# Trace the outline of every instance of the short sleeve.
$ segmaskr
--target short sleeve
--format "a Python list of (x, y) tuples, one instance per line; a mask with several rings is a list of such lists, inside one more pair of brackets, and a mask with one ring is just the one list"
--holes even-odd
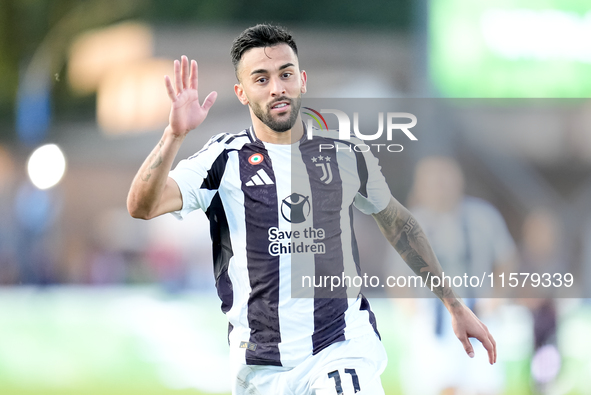
[(181, 160), (175, 168), (169, 173), (169, 177), (173, 179), (178, 185), (182, 198), (182, 209), (171, 213), (179, 219), (184, 219), (186, 215), (195, 210), (199, 209), (206, 211), (220, 184), (220, 177), (214, 181), (215, 176), (223, 173), (223, 169), (217, 169), (220, 165), (225, 167), (226, 160), (220, 161), (219, 158), (227, 158), (227, 154), (221, 144), (216, 144), (212, 145), (208, 144), (204, 149), (187, 159)]
[(360, 180), (360, 188), (355, 198), (354, 203), (355, 207), (365, 214), (375, 214), (385, 209), (389, 203), (391, 198), (391, 192), (382, 173), (378, 160), (370, 151), (365, 152), (356, 152), (357, 162), (357, 168)]

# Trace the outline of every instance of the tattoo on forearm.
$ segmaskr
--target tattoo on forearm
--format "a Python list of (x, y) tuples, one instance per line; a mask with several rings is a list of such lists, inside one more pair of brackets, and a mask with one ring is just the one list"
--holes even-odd
[(389, 204), (379, 215), (380, 220), (383, 224), (384, 226), (389, 227), (393, 227), (395, 223), (396, 219), (398, 215), (398, 209), (395, 205)]
[[(429, 284), (433, 276), (438, 274), (435, 268), (431, 267), (424, 259), (420, 251), (417, 250), (417, 246), (426, 238), (420, 226), (411, 215), (404, 225), (395, 246), (396, 249), (413, 271), (422, 278), (425, 283)], [(443, 298), (453, 296), (453, 291), (448, 287), (441, 286), (433, 287), (433, 291), (439, 298)]]
[(151, 178), (152, 172), (150, 172), (160, 166), (163, 162), (162, 156), (161, 153), (161, 149), (163, 145), (163, 141), (160, 141), (158, 145), (158, 151), (154, 153), (150, 156), (150, 160), (151, 164), (145, 173), (142, 177), (142, 180), (146, 182)]
[(434, 276), (440, 276), (441, 269), (434, 254), (429, 245), (424, 232), (414, 217), (405, 209), (400, 210), (393, 198), (389, 205), (379, 213), (375, 215), (377, 221), (384, 234), (407, 264), (417, 275), (421, 277), (424, 283), (429, 285), (435, 295), (442, 299), (447, 298), (454, 298), (455, 296), (452, 288), (443, 284), (437, 287), (430, 283)]
[(151, 171), (153, 169), (155, 169), (161, 165), (163, 161), (162, 157), (160, 153), (161, 152), (159, 152), (157, 157), (153, 164), (150, 167)]
[(425, 261), (412, 246), (411, 246), (406, 232), (402, 232), (400, 237), (396, 245), (396, 249), (406, 261), (410, 268), (417, 274), (422, 275), (421, 270), (422, 269), (429, 266)]
[(416, 224), (416, 220), (412, 217), (410, 217), (406, 223), (403, 228), (403, 232), (407, 234), (409, 234), (413, 229), (417, 223)]

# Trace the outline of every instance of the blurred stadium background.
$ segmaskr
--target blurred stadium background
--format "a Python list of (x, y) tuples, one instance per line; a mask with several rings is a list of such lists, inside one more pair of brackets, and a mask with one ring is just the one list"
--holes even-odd
[[(500, 211), (518, 248), (518, 262), (536, 260), (535, 248), (549, 268), (574, 273), (581, 289), (591, 289), (591, 102), (591, 5), (585, 0), (450, 0), (302, 1), (298, 2), (207, 0), (1, 0), (0, 5), (0, 394), (228, 394), (226, 326), (213, 285), (208, 228), (202, 212), (180, 223), (168, 215), (149, 222), (134, 220), (126, 213), (125, 201), (130, 181), (166, 125), (168, 106), (162, 75), (170, 73), (172, 60), (184, 54), (199, 61), (201, 95), (217, 89), (219, 97), (206, 122), (186, 140), (178, 158), (193, 154), (213, 133), (238, 131), (250, 123), (247, 112), (233, 96), (234, 76), (228, 52), (233, 38), (245, 28), (259, 22), (280, 23), (292, 30), (299, 46), (301, 65), (309, 73), (309, 97), (496, 98), (498, 105), (479, 107), (479, 123), (506, 118), (512, 127), (474, 132), (469, 123), (440, 116), (428, 122), (433, 131), (421, 140), (421, 148), (395, 155), (392, 190), (399, 201), (408, 202), (415, 166), (425, 154), (454, 155), (465, 172), (466, 193), (489, 201)], [(494, 382), (487, 390), (465, 387), (457, 394), (591, 394), (591, 306), (587, 299), (556, 299), (551, 302), (552, 314), (539, 316), (536, 302), (501, 298), (485, 320), (498, 340), (499, 355)], [(454, 361), (429, 353), (424, 336), (411, 325), (421, 313), (416, 301), (383, 298), (372, 301), (391, 363), (382, 377), (387, 394), (416, 394), (408, 382), (429, 382), (430, 370)], [(542, 102), (541, 108), (520, 117), (515, 111), (526, 98), (561, 99)], [(408, 362), (421, 348), (426, 369), (408, 369)], [(536, 339), (546, 327), (551, 334), (541, 354)], [(369, 236), (376, 228), (362, 219), (358, 225)], [(421, 394), (438, 393), (441, 389), (425, 388)], [(530, 214), (543, 212), (542, 219), (531, 220)], [(476, 370), (489, 368), (480, 360)]]

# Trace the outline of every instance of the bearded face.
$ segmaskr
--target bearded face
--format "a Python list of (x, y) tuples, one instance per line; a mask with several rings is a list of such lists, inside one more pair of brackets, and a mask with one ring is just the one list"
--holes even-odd
[[(250, 104), (253, 112), (259, 120), (260, 120), (273, 131), (281, 133), (291, 129), (295, 123), (299, 113), (301, 105), (301, 94), (294, 99), (290, 99), (284, 96), (277, 99), (264, 107), (257, 103), (251, 102)], [(281, 108), (286, 108), (286, 111), (281, 111)]]

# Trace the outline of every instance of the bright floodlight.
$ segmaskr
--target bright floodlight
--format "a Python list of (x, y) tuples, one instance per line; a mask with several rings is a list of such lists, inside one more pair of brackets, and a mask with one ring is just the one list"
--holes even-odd
[(33, 184), (40, 189), (47, 189), (52, 187), (58, 183), (64, 175), (66, 164), (64, 155), (58, 146), (54, 144), (49, 144), (40, 147), (33, 152), (28, 162), (28, 174)]

